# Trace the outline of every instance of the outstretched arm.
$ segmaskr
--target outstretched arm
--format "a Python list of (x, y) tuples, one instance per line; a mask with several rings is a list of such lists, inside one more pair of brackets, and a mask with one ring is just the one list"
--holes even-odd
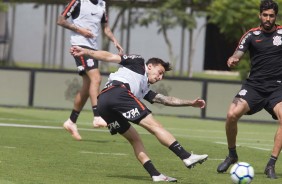
[(115, 46), (118, 50), (120, 55), (123, 54), (123, 48), (122, 48), (112, 32), (108, 24), (109, 23), (106, 23), (102, 24), (104, 31), (105, 35), (113, 42)]
[(70, 52), (73, 56), (77, 56), (88, 55), (95, 58), (95, 59), (100, 60), (106, 62), (120, 63), (121, 61), (121, 56), (116, 54), (113, 54), (109, 52), (105, 51), (96, 51), (85, 48), (84, 48), (77, 46), (72, 46), (70, 50)]
[(198, 99), (192, 100), (182, 99), (170, 96), (165, 96), (161, 94), (157, 94), (153, 100), (153, 102), (162, 104), (168, 106), (190, 106), (200, 108), (204, 108), (205, 106), (205, 101), (201, 99), (197, 98)]

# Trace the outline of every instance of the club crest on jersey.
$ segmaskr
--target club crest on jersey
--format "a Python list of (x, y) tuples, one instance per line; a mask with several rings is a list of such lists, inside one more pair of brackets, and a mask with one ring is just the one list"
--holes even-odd
[(273, 39), (273, 45), (274, 45), (278, 46), (282, 44), (281, 36), (274, 36)]
[(87, 66), (91, 67), (94, 66), (94, 62), (93, 59), (89, 59), (85, 62), (87, 62)]

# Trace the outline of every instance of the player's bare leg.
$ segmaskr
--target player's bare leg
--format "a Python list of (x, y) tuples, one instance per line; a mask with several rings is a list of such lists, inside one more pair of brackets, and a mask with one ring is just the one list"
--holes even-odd
[(275, 171), (275, 165), (281, 151), (282, 145), (282, 102), (280, 102), (273, 109), (278, 119), (278, 127), (276, 133), (274, 137), (274, 144), (271, 156), (266, 166), (265, 170), (265, 174), (266, 174), (268, 178), (273, 179), (277, 179), (277, 177)]
[(188, 152), (180, 145), (172, 134), (165, 129), (163, 127), (158, 121), (153, 118), (152, 114), (149, 114), (144, 118), (140, 121), (139, 125), (146, 129), (147, 130), (156, 137), (161, 144), (167, 147), (177, 155), (184, 163), (187, 168), (192, 168), (198, 163), (202, 163), (207, 160), (208, 156), (209, 155), (203, 154), (205, 155), (200, 155), (192, 154)]
[(221, 163), (219, 165), (216, 172), (221, 173), (226, 172), (230, 166), (238, 161), (238, 156), (236, 150), (236, 139), (238, 130), (237, 125), (238, 120), (247, 112), (249, 111), (249, 107), (246, 101), (240, 98), (234, 98), (233, 102), (230, 106), (227, 115), (225, 127), (226, 131), (227, 141), (228, 145), (229, 153), (225, 160)]
[[(79, 133), (77, 128), (76, 121), (80, 111), (81, 111), (85, 104), (89, 96), (89, 92), (88, 94), (90, 81), (88, 77), (89, 76), (84, 75), (82, 76), (83, 82), (82, 87), (76, 95), (74, 100), (74, 104), (73, 111), (75, 111), (77, 112), (77, 116), (75, 117), (71, 117), (66, 121), (64, 122), (63, 127), (71, 134), (73, 138), (77, 140), (81, 140), (82, 139)], [(72, 114), (71, 116), (73, 116)]]
[[(93, 69), (88, 71), (87, 70), (87, 75), (88, 75), (90, 80), (89, 89), (88, 88), (92, 107), (95, 108), (96, 108), (97, 104), (97, 97), (99, 93), (101, 81), (101, 77), (100, 73), (98, 69)], [(97, 115), (98, 112), (97, 111), (93, 113), (96, 115), (94, 115), (93, 124), (94, 128), (106, 127), (107, 125), (107, 124), (100, 115)]]
[(170, 177), (164, 175), (159, 172), (154, 166), (151, 161), (146, 152), (142, 141), (138, 133), (132, 125), (124, 134), (122, 134), (129, 142), (132, 146), (136, 157), (138, 160), (143, 166), (145, 168), (152, 178), (152, 180), (156, 182), (160, 181), (177, 182), (177, 179)]

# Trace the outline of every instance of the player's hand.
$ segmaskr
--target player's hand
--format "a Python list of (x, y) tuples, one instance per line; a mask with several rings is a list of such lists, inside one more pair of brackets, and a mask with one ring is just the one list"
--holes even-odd
[(205, 100), (198, 98), (196, 99), (191, 102), (191, 106), (193, 107), (204, 108), (206, 104), (205, 101)]
[(228, 67), (233, 67), (237, 65), (239, 61), (239, 59), (231, 56), (228, 60), (227, 63)]
[(78, 46), (72, 46), (70, 49), (70, 53), (74, 56), (81, 56), (85, 54), (86, 54), (86, 49), (83, 48)]
[(94, 38), (95, 36), (90, 29), (79, 27), (80, 28), (76, 31), (85, 37), (88, 38)]
[(115, 47), (118, 49), (119, 53), (117, 54), (122, 55), (123, 55), (123, 51), (125, 51), (123, 49), (118, 42), (114, 42)]

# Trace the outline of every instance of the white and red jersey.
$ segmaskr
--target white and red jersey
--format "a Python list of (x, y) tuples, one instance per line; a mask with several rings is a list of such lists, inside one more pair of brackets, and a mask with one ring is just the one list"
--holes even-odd
[(105, 1), (101, 0), (72, 0), (65, 8), (62, 14), (66, 19), (70, 17), (71, 17), (71, 22), (77, 26), (78, 27), (86, 28), (90, 30), (94, 34), (94, 38), (87, 38), (80, 34), (72, 31), (71, 33), (71, 37), (70, 41), (72, 45), (86, 46), (91, 48), (94, 49), (98, 50), (98, 45), (97, 41), (100, 33), (101, 23), (107, 23), (106, 6), (106, 5)]
[(106, 86), (113, 81), (119, 81), (123, 83), (129, 84), (130, 88), (130, 91), (140, 100), (144, 98), (146, 100), (152, 103), (152, 99), (156, 96), (156, 93), (151, 90), (150, 89), (150, 85), (148, 81), (147, 71), (146, 73), (147, 67), (145, 61), (143, 57), (139, 55), (122, 55), (121, 57), (121, 61), (119, 64), (122, 66), (115, 72), (110, 74)]

